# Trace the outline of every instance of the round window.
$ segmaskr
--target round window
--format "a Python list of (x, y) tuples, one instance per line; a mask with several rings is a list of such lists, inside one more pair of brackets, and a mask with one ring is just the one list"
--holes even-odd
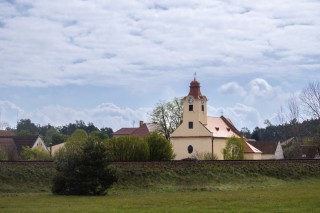
[(193, 151), (193, 147), (194, 146), (190, 145), (188, 147), (188, 152), (190, 155)]

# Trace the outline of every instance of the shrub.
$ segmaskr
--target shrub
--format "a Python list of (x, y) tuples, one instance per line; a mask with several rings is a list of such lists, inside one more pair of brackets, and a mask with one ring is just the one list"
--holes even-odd
[(55, 161), (57, 173), (55, 177), (54, 176), (52, 191), (54, 194), (69, 195), (104, 195), (106, 191), (117, 179), (114, 170), (110, 168), (107, 158), (107, 150), (105, 144), (102, 142), (98, 142), (88, 139), (79, 147), (81, 148), (75, 150), (74, 146), (67, 146), (59, 151), (56, 157)]
[(143, 140), (136, 136), (127, 136), (125, 137), (113, 138), (108, 141), (107, 144), (110, 160), (115, 161), (144, 161), (149, 160), (149, 150), (147, 142)]
[(25, 146), (24, 146), (20, 154), (20, 158), (23, 160), (50, 160), (51, 158), (48, 152), (42, 150), (37, 148), (31, 149), (31, 147)]
[(218, 160), (218, 159), (217, 155), (209, 152), (198, 152), (196, 151), (194, 155), (192, 157), (198, 160)]
[(3, 147), (0, 146), (0, 160), (8, 160), (8, 156), (6, 152), (3, 148)]
[(226, 146), (223, 150), (224, 159), (227, 160), (243, 160), (244, 158), (244, 140), (241, 138), (237, 138), (234, 136), (227, 140)]
[(171, 142), (164, 137), (159, 134), (155, 132), (153, 132), (145, 138), (145, 140), (147, 143), (149, 147), (150, 159), (152, 161), (171, 160), (175, 157), (173, 149)]

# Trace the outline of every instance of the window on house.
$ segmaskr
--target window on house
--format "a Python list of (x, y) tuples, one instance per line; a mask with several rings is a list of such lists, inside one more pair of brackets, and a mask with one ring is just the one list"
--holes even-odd
[(204, 105), (201, 105), (201, 110), (204, 111)]
[(193, 111), (193, 105), (189, 105), (189, 111)]
[(189, 129), (193, 129), (193, 122), (189, 122), (189, 126), (188, 124), (189, 128)]

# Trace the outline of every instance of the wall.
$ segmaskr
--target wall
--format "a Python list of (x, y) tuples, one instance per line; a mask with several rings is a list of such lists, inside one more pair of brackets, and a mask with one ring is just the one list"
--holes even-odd
[(247, 160), (261, 160), (262, 158), (262, 157), (261, 153), (245, 153), (244, 155), (244, 159)]
[[(204, 138), (176, 138), (172, 139), (173, 149), (176, 155), (175, 160), (179, 160), (187, 158), (192, 158), (193, 156), (196, 152), (201, 153), (208, 153), (208, 152), (212, 153), (212, 142), (211, 137), (206, 137)], [(190, 155), (188, 152), (188, 146), (191, 145), (193, 146), (193, 151)]]

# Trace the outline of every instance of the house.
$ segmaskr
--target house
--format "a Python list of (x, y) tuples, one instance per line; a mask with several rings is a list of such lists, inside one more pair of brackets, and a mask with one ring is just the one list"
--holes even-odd
[[(182, 99), (183, 105), (183, 123), (169, 136), (176, 156), (176, 160), (192, 158), (195, 153), (211, 153), (216, 156), (219, 160), (223, 160), (223, 155), (222, 150), (225, 148), (227, 140), (231, 137), (242, 137), (240, 132), (236, 129), (231, 121), (223, 116), (219, 117), (215, 117), (207, 116), (207, 98), (200, 92), (200, 84), (195, 78), (190, 84), (190, 89), (189, 94)], [(245, 145), (245, 159), (261, 159), (261, 151), (244, 141)]]
[(263, 160), (276, 159), (284, 159), (283, 150), (280, 142), (274, 141), (258, 141), (248, 140), (249, 145), (250, 144), (261, 151), (262, 153), (261, 155)]
[(156, 127), (152, 124), (148, 124), (143, 122), (144, 121), (140, 121), (139, 123), (139, 127), (135, 128), (122, 128), (113, 133), (113, 137), (118, 138), (116, 137), (131, 136), (137, 136), (141, 138), (143, 138), (151, 133), (151, 132), (156, 131)]
[(13, 131), (1, 130), (0, 133), (0, 145), (6, 152), (8, 156), (8, 160), (17, 160), (19, 155), (25, 145), (33, 149), (37, 148), (46, 152), (49, 152), (41, 137), (37, 136), (16, 136), (14, 132)]
[(319, 147), (315, 146), (311, 146), (303, 145), (294, 150), (292, 159), (293, 158), (296, 159), (320, 159), (320, 152)]
[(44, 142), (41, 138), (41, 137), (37, 135), (35, 136), (16, 136), (14, 137), (14, 141), (16, 145), (17, 149), (17, 151), (20, 155), (20, 153), (25, 146), (29, 147), (32, 149), (38, 148), (37, 149), (50, 153), (46, 146)]
[(53, 156), (62, 148), (65, 146), (65, 142), (59, 144), (53, 145), (49, 147), (50, 155)]

